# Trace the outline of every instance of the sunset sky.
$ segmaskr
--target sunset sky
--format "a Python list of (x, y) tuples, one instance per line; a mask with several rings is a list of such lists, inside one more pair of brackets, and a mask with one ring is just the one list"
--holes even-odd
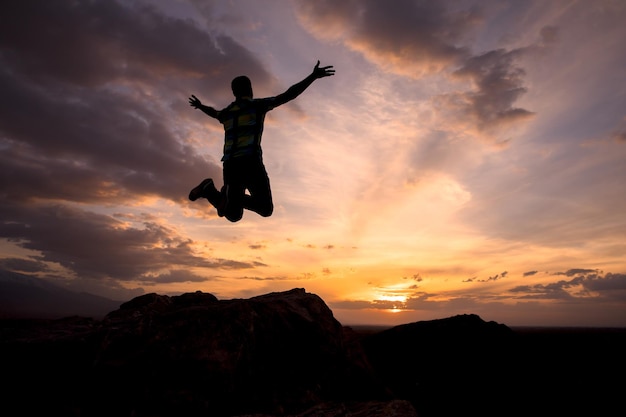
[[(239, 0), (41, 1), (4, 0), (0, 20), (0, 269), (39, 277), (76, 291), (85, 291), (123, 301), (144, 293), (177, 294), (202, 290), (223, 299), (242, 298), (299, 287), (321, 296), (342, 324), (398, 324), (468, 313), (509, 325), (580, 326), (626, 326), (626, 1), (579, 1)], [(219, 217), (207, 201), (188, 201), (189, 190), (209, 176), (221, 186), (222, 125), (189, 106), (188, 97), (194, 93), (203, 103), (221, 109), (233, 100), (229, 82), (237, 75), (249, 75), (257, 98), (277, 95), (309, 74), (317, 61), (335, 67), (336, 75), (318, 80), (296, 100), (268, 113), (263, 138), (264, 160), (271, 180), (275, 211), (268, 219), (247, 211), (237, 224)]]

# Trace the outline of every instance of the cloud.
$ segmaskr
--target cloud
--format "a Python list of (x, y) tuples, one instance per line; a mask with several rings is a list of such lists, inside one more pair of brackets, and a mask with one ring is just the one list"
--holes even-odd
[[(503, 291), (501, 286), (497, 287), (499, 293), (491, 293), (489, 289), (470, 294), (465, 290), (446, 290), (435, 293), (426, 291), (424, 285), (398, 288), (376, 287), (377, 293), (381, 293), (388, 297), (401, 296), (398, 300), (388, 299), (374, 299), (367, 301), (344, 300), (336, 304), (346, 309), (361, 308), (415, 310), (445, 309), (450, 306), (474, 308), (495, 302), (499, 304), (509, 299), (518, 301), (526, 299), (545, 300), (576, 300), (586, 303), (599, 303), (626, 298), (626, 274), (620, 274), (608, 273), (604, 275), (597, 270), (576, 268), (554, 274), (546, 274), (547, 278), (562, 275), (572, 278), (568, 280), (560, 279), (552, 282), (530, 285), (517, 285)], [(485, 279), (469, 278), (462, 282), (493, 283), (509, 276), (509, 272), (505, 271)], [(524, 276), (536, 275), (536, 271), (524, 273)]]
[[(458, 241), (445, 258), (465, 267), (447, 274), (433, 273), (421, 265), (417, 270), (445, 279), (450, 286), (457, 277), (474, 277), (456, 293), (437, 295), (416, 293), (432, 284), (432, 278), (410, 280), (410, 267), (394, 274), (411, 286), (403, 295), (417, 312), (448, 306), (473, 308), (497, 299), (490, 289), (512, 286), (520, 264), (529, 256), (543, 270), (558, 270), (561, 256), (588, 260), (591, 265), (615, 265), (622, 248), (617, 235), (623, 222), (621, 168), (624, 122), (619, 95), (623, 6), (615, 3), (551, 5), (536, 2), (399, 1), (390, 3), (368, 0), (294, 2), (299, 22), (275, 24), (293, 11), (274, 0), (263, 5), (211, 2), (114, 1), (30, 2), (7, 0), (0, 21), (0, 234), (10, 252), (0, 265), (40, 276), (84, 278), (83, 288), (161, 284), (169, 289), (176, 283), (210, 281), (215, 290), (238, 296), (288, 285), (291, 280), (306, 279), (322, 291), (345, 269), (356, 270), (345, 281), (345, 292), (359, 275), (381, 273), (392, 252), (401, 263), (441, 241)], [(272, 136), (267, 161), (276, 183), (278, 217), (261, 220), (252, 217), (233, 229), (219, 224), (205, 201), (190, 205), (186, 193), (204, 177), (222, 177), (218, 154), (224, 133), (216, 122), (189, 107), (186, 99), (191, 92), (215, 107), (230, 102), (229, 84), (233, 74), (246, 73), (253, 79), (256, 91), (273, 90), (277, 82), (266, 70), (271, 67), (282, 78), (319, 51), (338, 67), (337, 79), (306, 94), (305, 101), (323, 97), (324, 106), (313, 105), (306, 124), (288, 114), (268, 121)], [(506, 294), (507, 302), (540, 304), (540, 296), (568, 299), (619, 296), (619, 290), (598, 290), (619, 283), (600, 272), (583, 271), (546, 278), (564, 282)], [(511, 258), (524, 257), (507, 278), (477, 263), (494, 265), (487, 257)], [(285, 251), (278, 242), (286, 232), (309, 244), (304, 251), (299, 243)], [(533, 271), (524, 274), (523, 284), (533, 284), (546, 277)], [(376, 270), (359, 269), (361, 252)], [(510, 141), (521, 126), (528, 127), (522, 140)], [(468, 137), (510, 147), (484, 147)], [(276, 275), (269, 268), (281, 268), (286, 276)], [(328, 235), (343, 237), (330, 245)], [(346, 254), (349, 244), (362, 248)], [(317, 44), (310, 34), (326, 42)]]
[[(186, 189), (208, 172), (219, 173), (219, 168), (194, 153), (191, 147), (178, 142), (176, 137), (163, 125), (157, 113), (126, 97), (104, 91), (77, 91), (70, 87), (64, 89), (66, 95), (18, 84), (6, 79), (0, 79), (4, 83), (6, 95), (0, 103), (0, 107), (6, 116), (0, 123), (0, 129), (4, 133), (3, 150), (1, 157), (3, 178), (13, 177), (11, 181), (2, 181), (2, 190), (6, 197), (13, 200), (56, 199), (79, 202), (121, 202), (137, 198), (142, 195), (157, 195), (174, 200), (186, 198)], [(79, 95), (78, 102), (70, 102), (74, 91)]]
[(480, 131), (487, 131), (511, 125), (531, 118), (534, 114), (527, 110), (512, 106), (527, 90), (523, 86), (524, 70), (514, 65), (516, 57), (521, 54), (520, 50), (507, 51), (503, 50), (495, 50), (467, 59), (460, 68), (453, 72), (453, 77), (470, 80), (474, 87), (473, 91), (462, 93), (455, 98), (461, 109), (475, 124)]
[(164, 273), (156, 275), (149, 275), (145, 276), (141, 283), (150, 285), (163, 284), (177, 283), (188, 282), (204, 282), (210, 280), (205, 277), (202, 277), (192, 273), (187, 270), (181, 269), (174, 269)]
[(500, 274), (497, 274), (493, 276), (489, 276), (488, 278), (484, 279), (476, 279), (476, 277), (463, 281), (466, 282), (488, 282), (497, 281), (506, 278), (506, 277), (508, 273), (509, 272), (505, 271)]
[(304, 26), (321, 38), (339, 39), (352, 49), (363, 54), (367, 59), (388, 70), (412, 77), (416, 77), (436, 73), (448, 67), (456, 64), (470, 53), (465, 46), (459, 46), (463, 39), (481, 20), (479, 12), (475, 9), (456, 11), (449, 10), (440, 2), (402, 0), (396, 1), (392, 5), (373, 0), (365, 1), (351, 1), (337, 2), (328, 0), (312, 2), (299, 2), (298, 17)]
[(423, 281), (423, 277), (418, 273), (416, 273), (409, 277), (403, 277), (403, 279), (409, 279), (409, 278), (417, 282), (421, 282)]
[(610, 137), (617, 143), (619, 144), (626, 143), (626, 116), (623, 116), (617, 123), (617, 127), (610, 133)]
[[(88, 211), (85, 204), (111, 206), (136, 205), (149, 198), (157, 197), (179, 203), (187, 201), (188, 190), (204, 177), (222, 178), (219, 156), (209, 159), (199, 153), (188, 124), (199, 122), (186, 100), (190, 93), (212, 92), (212, 99), (231, 101), (230, 82), (233, 73), (247, 72), (259, 86), (273, 83), (272, 78), (252, 53), (227, 35), (211, 35), (192, 21), (169, 17), (140, 2), (97, 1), (63, 2), (27, 2), (8, 0), (0, 17), (0, 144), (0, 236), (39, 254), (32, 260), (4, 260), (10, 267), (24, 271), (46, 271), (50, 263), (60, 265), (80, 278), (127, 281), (136, 279), (178, 282), (200, 279), (192, 275), (180, 273), (180, 268), (245, 269), (265, 266), (260, 262), (244, 262), (228, 259), (207, 260), (194, 252), (192, 241), (157, 219), (133, 219)], [(220, 140), (223, 134), (216, 127), (214, 140)]]
[(257, 73), (261, 80), (270, 80), (249, 52), (226, 37), (218, 39), (222, 47), (218, 50), (210, 36), (191, 23), (164, 17), (152, 9), (125, 7), (113, 1), (62, 3), (10, 2), (1, 25), (2, 70), (0, 76), (2, 90), (0, 130), (3, 134), (3, 168), (17, 174), (11, 183), (2, 184), (11, 198), (21, 198), (21, 190), (39, 189), (38, 197), (90, 201), (99, 197), (111, 200), (128, 199), (131, 194), (153, 194), (180, 201), (191, 184), (208, 174), (219, 176), (220, 167), (201, 157), (162, 121), (173, 108), (168, 108), (173, 96), (183, 103), (187, 92), (212, 90), (227, 91), (232, 73), (236, 68), (245, 67)]
[(527, 285), (517, 286), (509, 290), (510, 292), (519, 294), (518, 299), (557, 300), (570, 299), (573, 297), (563, 288), (570, 286), (566, 283), (562, 281), (560, 282), (546, 285), (540, 284), (531, 286)]
[[(182, 269), (201, 268), (224, 270), (252, 269), (266, 265), (260, 262), (245, 262), (229, 259), (207, 259), (193, 251), (193, 241), (180, 235), (175, 231), (147, 216), (142, 223), (130, 223), (110, 216), (87, 211), (60, 204), (38, 205), (27, 208), (16, 205), (1, 204), (0, 209), (4, 216), (0, 226), (0, 237), (10, 240), (20, 247), (40, 253), (35, 261), (59, 264), (78, 277), (86, 279), (110, 279), (122, 281), (142, 280), (152, 282), (155, 276), (158, 280), (181, 279), (181, 273), (172, 272)], [(196, 281), (192, 275), (186, 275), (184, 281)], [(165, 275), (158, 271), (169, 270)]]
[(21, 2), (17, 0), (8, 0), (5, 4), (10, 13), (4, 13), (0, 33), (0, 44), (8, 53), (5, 57), (10, 65), (28, 78), (45, 83), (55, 80), (89, 87), (100, 86), (113, 81), (130, 80), (146, 84), (181, 74), (200, 80), (208, 87), (228, 91), (231, 75), (245, 68), (261, 81), (268, 81), (268, 74), (250, 52), (227, 36), (221, 35), (214, 37), (199, 28), (193, 21), (167, 17), (155, 9), (137, 2), (131, 4), (114, 1), (67, 2), (55, 4), (47, 2)]
[(247, 269), (251, 268), (264, 267), (269, 266), (262, 262), (257, 261), (249, 262), (245, 262), (233, 260), (223, 259), (218, 259), (215, 261), (210, 263), (211, 267), (226, 269), (236, 270), (241, 269)]
[(243, 276), (235, 279), (238, 279), (243, 280), (264, 281), (288, 281), (297, 280), (297, 278), (290, 277), (284, 276), (268, 276), (264, 277), (254, 276)]
[(618, 274), (608, 273), (602, 276), (598, 270), (586, 269), (571, 269), (566, 272), (555, 274), (573, 277), (571, 280), (561, 280), (547, 284), (526, 285), (513, 287), (510, 292), (520, 294), (520, 298), (568, 300), (577, 299), (589, 299), (597, 302), (618, 300), (622, 303), (626, 298), (626, 274)]
[[(376, 311), (394, 311), (393, 315), (386, 316), (388, 321), (379, 318), (378, 322), (386, 324), (400, 324), (470, 313), (479, 315), (486, 320), (493, 320), (513, 326), (523, 325), (560, 326), (566, 325), (589, 326), (623, 326), (623, 306), (626, 299), (626, 274), (611, 274), (601, 275), (594, 271), (576, 275), (571, 280), (560, 280), (544, 284), (517, 286), (510, 289), (508, 294), (499, 287), (497, 292), (482, 291), (471, 293), (455, 290), (432, 293), (421, 291), (403, 293), (407, 296), (405, 301), (349, 299), (329, 301), (329, 306), (340, 315), (356, 322), (359, 316), (373, 317), (369, 312)], [(568, 317), (570, 321), (563, 321), (563, 316)]]
[(17, 258), (0, 258), (0, 269), (11, 270), (9, 271), (29, 273), (46, 271), (50, 270), (47, 264), (43, 262), (29, 259)]
[(614, 132), (613, 132), (612, 136), (615, 141), (619, 143), (626, 143), (626, 131), (616, 131)]
[(544, 45), (550, 45), (558, 43), (561, 37), (560, 28), (553, 26), (545, 26), (540, 30), (541, 44)]
[[(524, 86), (525, 71), (516, 64), (528, 49), (536, 49), (538, 45), (510, 50), (499, 49), (478, 53), (473, 52), (469, 46), (474, 34), (484, 23), (484, 13), (476, 6), (460, 8), (452, 2), (408, 1), (396, 1), (391, 5), (377, 1), (354, 1), (345, 2), (320, 1), (312, 2), (299, 2), (298, 16), (304, 27), (320, 38), (340, 41), (383, 69), (406, 77), (418, 79), (429, 76), (448, 74), (454, 80), (467, 82), (470, 90), (444, 92), (432, 101), (441, 113), (441, 118), (449, 121), (454, 120), (458, 130), (466, 129), (463, 125), (471, 125), (480, 135), (493, 134), (512, 127), (533, 117), (533, 112), (514, 105), (527, 90)], [(545, 27), (541, 30), (540, 45), (547, 45), (557, 42), (559, 31), (554, 27)]]
[(578, 275), (582, 275), (594, 273), (598, 272), (597, 270), (591, 269), (574, 268), (568, 270), (564, 272), (558, 272), (554, 274), (557, 275), (565, 275), (569, 277)]
[(596, 275), (587, 276), (582, 281), (583, 286), (591, 291), (619, 291), (626, 299), (626, 274), (619, 274), (607, 273), (604, 277)]
[(260, 85), (271, 83), (271, 78), (251, 52), (224, 34), (213, 37), (191, 21), (165, 17), (155, 9), (136, 3), (124, 5), (115, 1), (69, 2), (58, 3), (9, 1), (0, 20), (0, 89), (4, 92), (0, 104), (0, 144), (3, 179), (11, 172), (13, 180), (1, 183), (6, 198), (17, 199), (32, 197), (36, 188), (37, 197), (85, 202), (103, 201), (119, 202), (143, 195), (155, 195), (177, 201), (184, 200), (191, 185), (207, 176), (221, 177), (221, 167), (214, 161), (198, 155), (183, 127), (175, 131), (177, 117), (190, 118), (195, 115), (186, 102), (188, 94), (212, 91), (215, 99), (231, 100), (229, 87), (232, 74), (245, 71)]
[(362, 300), (338, 300), (336, 301), (329, 302), (329, 306), (333, 309), (361, 310), (366, 309), (370, 309), (374, 307), (370, 301)]

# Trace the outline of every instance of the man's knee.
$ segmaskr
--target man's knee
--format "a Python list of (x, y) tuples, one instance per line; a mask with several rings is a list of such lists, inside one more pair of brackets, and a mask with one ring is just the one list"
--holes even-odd
[(273, 213), (273, 204), (269, 204), (269, 205), (262, 207), (257, 213), (263, 217), (268, 217), (272, 215)]
[(224, 215), (225, 218), (232, 222), (236, 222), (242, 219), (244, 213), (244, 209), (240, 206), (235, 208), (234, 205), (229, 204), (226, 208)]
[(243, 213), (239, 213), (235, 214), (226, 214), (224, 217), (231, 222), (237, 222), (242, 219), (243, 215)]

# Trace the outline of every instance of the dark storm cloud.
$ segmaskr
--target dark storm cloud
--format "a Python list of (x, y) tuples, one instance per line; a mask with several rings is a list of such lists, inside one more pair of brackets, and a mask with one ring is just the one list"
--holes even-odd
[[(132, 194), (136, 196), (153, 194), (178, 201), (185, 196), (183, 190), (206, 174), (210, 164), (194, 154), (191, 148), (176, 141), (155, 112), (124, 97), (105, 91), (96, 91), (68, 86), (59, 91), (53, 92), (29, 86), (18, 86), (6, 78), (0, 78), (0, 85), (5, 93), (0, 105), (3, 115), (0, 126), (5, 138), (0, 156), (2, 177), (2, 193), (12, 200), (21, 200), (33, 197), (83, 202), (107, 201), (120, 202)], [(219, 172), (217, 167), (212, 167), (213, 172)]]
[(146, 84), (172, 76), (186, 75), (200, 79), (206, 87), (227, 91), (233, 74), (245, 68), (264, 83), (270, 78), (250, 52), (227, 36), (212, 37), (189, 20), (182, 20), (164, 16), (155, 9), (133, 2), (103, 1), (34, 1), (6, 0), (0, 28), (0, 45), (4, 51), (3, 57), (10, 66), (25, 77), (45, 83), (55, 81), (92, 87), (122, 79), (139, 81)]
[(437, 71), (447, 66), (456, 64), (461, 59), (468, 54), (468, 50), (458, 44), (478, 22), (480, 18), (476, 10), (456, 11), (447, 10), (442, 2), (406, 0), (400, 0), (389, 3), (373, 0), (362, 1), (356, 0), (339, 2), (328, 0), (311, 2), (303, 1), (299, 3), (301, 20), (321, 36), (330, 36), (342, 38), (349, 46), (382, 65), (409, 65), (424, 74)]
[(43, 262), (33, 260), (18, 258), (2, 258), (0, 261), (0, 270), (8, 270), (18, 272), (23, 272), (28, 273), (45, 271), (49, 269), (47, 264)]
[(522, 54), (520, 50), (509, 51), (501, 50), (494, 50), (481, 55), (472, 57), (465, 61), (461, 68), (455, 71), (453, 76), (463, 79), (469, 79), (474, 85), (473, 91), (462, 94), (463, 102), (462, 108), (481, 131), (513, 124), (527, 119), (533, 116), (533, 113), (524, 109), (514, 107), (514, 103), (527, 91), (523, 86), (524, 71), (515, 65), (516, 56)]
[[(113, 1), (77, 2), (9, 1), (0, 20), (0, 60), (3, 69), (0, 73), (0, 86), (4, 94), (0, 101), (3, 165), (5, 170), (15, 172), (17, 181), (11, 181), (11, 195), (32, 188), (34, 180), (75, 178), (75, 187), (38, 187), (54, 197), (58, 189), (61, 198), (83, 201), (99, 196), (105, 183), (111, 185), (119, 192), (154, 194), (178, 201), (186, 196), (180, 191), (207, 174), (219, 176), (220, 167), (200, 157), (168, 128), (164, 120), (177, 117), (167, 105), (171, 101), (189, 117), (192, 113), (184, 100), (192, 92), (218, 91), (217, 97), (230, 100), (229, 85), (232, 74), (247, 69), (260, 83), (270, 78), (250, 53), (228, 37), (213, 38), (191, 22), (167, 18), (148, 8), (123, 6)], [(106, 192), (107, 197), (120, 197)], [(28, 182), (20, 184), (20, 177)]]
[[(36, 1), (6, 0), (0, 15), (0, 190), (0, 237), (10, 239), (19, 246), (41, 252), (40, 259), (18, 265), (11, 260), (14, 269), (45, 270), (44, 262), (56, 262), (71, 270), (79, 277), (130, 280), (154, 275), (154, 271), (175, 265), (214, 268), (251, 268), (258, 265), (229, 260), (208, 261), (194, 255), (190, 248), (191, 242), (155, 221), (145, 221), (143, 225), (125, 225), (113, 217), (81, 210), (75, 203), (97, 203), (116, 204), (133, 203), (145, 196), (155, 196), (179, 202), (186, 201), (189, 188), (205, 177), (222, 177), (217, 154), (211, 162), (194, 152), (184, 130), (172, 128), (196, 115), (186, 101), (190, 93), (209, 95), (218, 103), (231, 101), (230, 82), (233, 75), (246, 71), (260, 85), (270, 82), (270, 77), (252, 53), (227, 36), (212, 36), (191, 21), (169, 18), (138, 2), (96, 1)], [(162, 279), (187, 280), (196, 278), (171, 273)]]
[[(137, 280), (154, 281), (151, 277), (157, 276), (156, 271), (170, 269), (169, 279), (181, 278), (182, 274), (173, 274), (171, 270), (194, 267), (216, 269), (250, 269), (265, 265), (259, 262), (243, 262), (225, 259), (208, 260), (195, 254), (191, 247), (191, 241), (178, 235), (173, 231), (148, 219), (144, 222), (143, 227), (130, 227), (113, 217), (71, 208), (63, 205), (36, 206), (29, 208), (14, 206), (10, 208), (4, 204), (1, 211), (8, 215), (0, 224), (0, 237), (16, 242), (22, 247), (41, 253), (36, 261), (57, 263), (73, 271), (81, 278), (112, 278), (118, 280)], [(187, 274), (185, 281), (193, 280), (191, 275)]]

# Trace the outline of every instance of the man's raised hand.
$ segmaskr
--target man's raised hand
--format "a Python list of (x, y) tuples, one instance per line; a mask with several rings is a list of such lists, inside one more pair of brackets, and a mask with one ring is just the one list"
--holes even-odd
[(201, 107), (202, 105), (201, 101), (194, 95), (191, 95), (190, 99), (189, 97), (189, 102), (191, 106), (197, 109)]
[(320, 67), (320, 61), (318, 60), (313, 71), (313, 75), (317, 78), (321, 78), (334, 75), (335, 71), (333, 66), (332, 65), (323, 67)]

